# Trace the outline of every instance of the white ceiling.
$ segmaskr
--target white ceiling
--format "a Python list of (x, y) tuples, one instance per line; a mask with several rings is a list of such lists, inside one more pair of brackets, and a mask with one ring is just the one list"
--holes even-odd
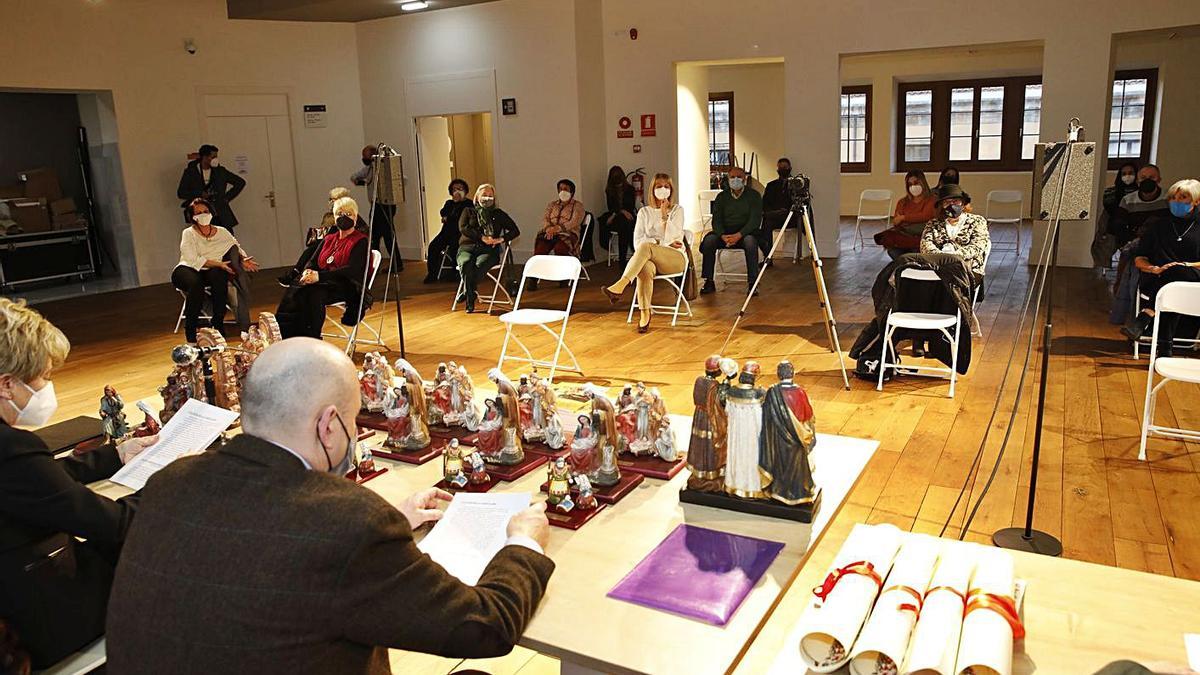
[(405, 14), (413, 14), (460, 6), (491, 2), (496, 0), (428, 0), (429, 8), (413, 12), (403, 12), (400, 8), (401, 0), (227, 0), (228, 16), (233, 19), (248, 19), (347, 22), (355, 22)]

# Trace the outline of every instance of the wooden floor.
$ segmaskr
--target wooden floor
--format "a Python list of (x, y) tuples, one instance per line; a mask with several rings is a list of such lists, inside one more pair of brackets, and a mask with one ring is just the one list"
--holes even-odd
[[(772, 383), (776, 361), (791, 358), (812, 398), (820, 431), (878, 439), (882, 444), (835, 526), (847, 528), (856, 521), (893, 523), (905, 529), (936, 534), (949, 519), (949, 534), (956, 535), (966, 508), (950, 509), (966, 480), (973, 505), (992, 466), (1013, 405), (1012, 386), (1019, 376), (1019, 360), (982, 462), (982, 476), (969, 481), (971, 464), (987, 425), (1010, 352), (1018, 315), (1031, 279), (1027, 252), (995, 251), (989, 263), (989, 294), (979, 313), (984, 337), (975, 341), (973, 365), (951, 400), (944, 381), (908, 377), (876, 392), (872, 384), (852, 379), (852, 389), (844, 392), (835, 357), (828, 350), (810, 266), (780, 262), (766, 274), (761, 291), (725, 354), (734, 358), (759, 360)], [(1147, 361), (1134, 361), (1124, 340), (1106, 320), (1110, 301), (1104, 283), (1090, 270), (1060, 270), (1054, 297), (1056, 317), (1035, 525), (1063, 539), (1066, 557), (1200, 580), (1200, 445), (1152, 439), (1147, 463), (1136, 460)], [(585, 370), (586, 378), (563, 377), (558, 381), (614, 384), (639, 380), (662, 389), (673, 412), (690, 413), (691, 382), (700, 372), (704, 358), (719, 349), (743, 298), (743, 281), (731, 280), (717, 293), (694, 302), (695, 316), (673, 328), (657, 316), (650, 334), (640, 335), (624, 321), (628, 305), (611, 309), (598, 288), (617, 274), (603, 263), (591, 267), (592, 282), (582, 282), (567, 336)], [(183, 337), (172, 333), (180, 297), (166, 285), (38, 305), (44, 313), (67, 332), (75, 348), (55, 380), (62, 407), (56, 419), (95, 412), (103, 385), (113, 383), (128, 401), (152, 395), (170, 369), (169, 349)], [(421, 285), (424, 264), (411, 262), (402, 275), (404, 321), (408, 359), (427, 376), (438, 361), (457, 360), (481, 380), (497, 358), (504, 332), (494, 315), (449, 313), (452, 284)], [(1024, 523), (1038, 370), (1035, 353), (1012, 429), (1012, 441), (966, 538), (987, 542), (995, 529)], [(887, 257), (873, 246), (826, 260), (826, 271), (844, 349), (848, 349), (873, 310), (868, 289)], [(1171, 385), (1160, 400), (1161, 420), (1200, 428), (1200, 389)], [(282, 292), (264, 272), (256, 280), (255, 308), (271, 310)], [(565, 301), (565, 293), (551, 283), (530, 298), (548, 306)], [(394, 349), (398, 347), (394, 307), (384, 315), (385, 336)], [(1002, 246), (1015, 235), (1011, 229), (994, 233)], [(550, 347), (549, 339), (534, 335), (530, 347)]]

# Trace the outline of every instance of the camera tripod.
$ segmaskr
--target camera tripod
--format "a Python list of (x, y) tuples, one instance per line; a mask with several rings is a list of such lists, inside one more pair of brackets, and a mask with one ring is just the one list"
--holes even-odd
[[(818, 303), (822, 309), (825, 328), (830, 349), (837, 357), (845, 389), (850, 391), (850, 384), (841, 349), (836, 322), (823, 273), (823, 263), (818, 253), (809, 213), (811, 202), (806, 195), (802, 197), (794, 195), (793, 205), (780, 229), (780, 235), (773, 243), (769, 253), (760, 263), (756, 278), (748, 293), (719, 352), (724, 353), (757, 290), (767, 267), (767, 261), (772, 259), (784, 237), (794, 216), (799, 212), (804, 231), (803, 236), (807, 238), (811, 255), (812, 267), (818, 295)], [(807, 179), (801, 176), (805, 183)], [(806, 187), (803, 192), (808, 192)]]

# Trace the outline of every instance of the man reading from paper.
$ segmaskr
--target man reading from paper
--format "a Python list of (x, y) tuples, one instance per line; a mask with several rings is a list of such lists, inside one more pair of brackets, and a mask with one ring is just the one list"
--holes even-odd
[(395, 508), (373, 492), (343, 477), (350, 470), (359, 397), (353, 364), (340, 350), (314, 339), (295, 338), (272, 345), (258, 357), (246, 380), (242, 408), (243, 433), (216, 451), (175, 461), (149, 479), (117, 570), (108, 614), (108, 668), (115, 673), (389, 673), (386, 646), (469, 659), (507, 654), (517, 642), (540, 601), (555, 565), (541, 551), (549, 536), (542, 503), (519, 513), (509, 521), (507, 545), (493, 558), (475, 587), (463, 584), (419, 551), (413, 541), (411, 529), (442, 516), (436, 505), (451, 495), (432, 489), (416, 494)]

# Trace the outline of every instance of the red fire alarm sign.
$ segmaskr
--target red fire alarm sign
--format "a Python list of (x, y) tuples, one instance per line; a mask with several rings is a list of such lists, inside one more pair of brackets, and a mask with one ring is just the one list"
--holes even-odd
[(656, 114), (643, 114), (641, 117), (641, 137), (652, 137), (656, 136)]
[(622, 116), (618, 122), (619, 128), (617, 132), (617, 138), (634, 138), (634, 131), (631, 129), (632, 123), (631, 119), (626, 116)]

